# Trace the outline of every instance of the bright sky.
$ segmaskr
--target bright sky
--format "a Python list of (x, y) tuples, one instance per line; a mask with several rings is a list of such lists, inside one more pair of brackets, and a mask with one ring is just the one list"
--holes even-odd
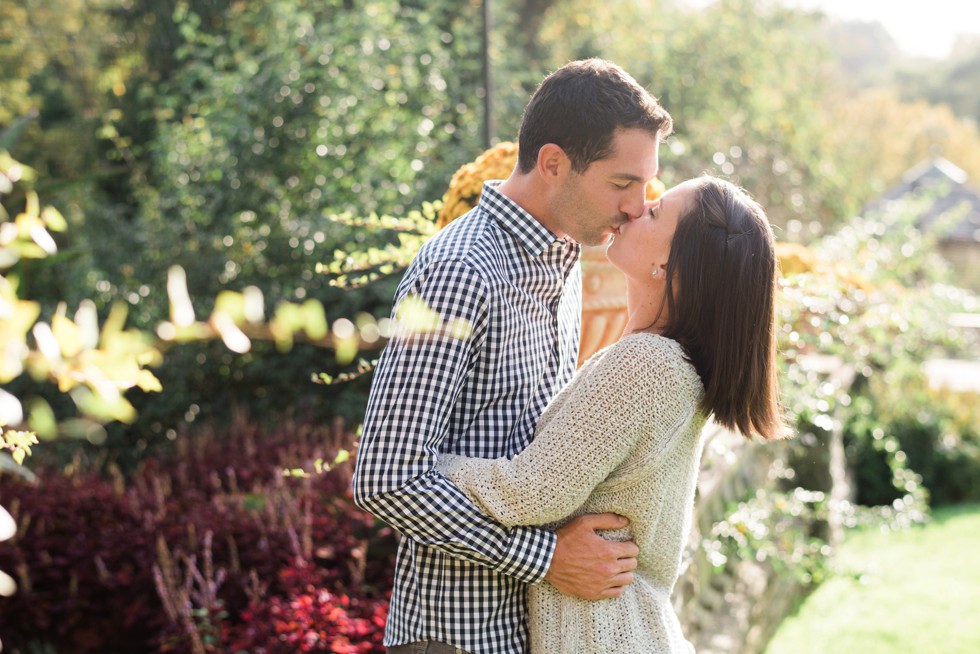
[(807, 9), (819, 9), (828, 15), (847, 20), (877, 21), (883, 24), (903, 50), (912, 55), (944, 58), (948, 55), (957, 35), (963, 33), (980, 34), (980, 2), (974, 0), (782, 0), (786, 5)]

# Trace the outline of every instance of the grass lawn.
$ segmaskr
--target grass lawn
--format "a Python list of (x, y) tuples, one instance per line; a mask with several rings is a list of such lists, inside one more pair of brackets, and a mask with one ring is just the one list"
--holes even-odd
[(806, 599), (797, 613), (784, 620), (765, 654), (905, 654), (909, 653), (974, 654), (980, 652), (980, 504), (937, 509), (930, 524), (904, 532), (886, 533), (870, 530), (850, 532), (839, 549), (834, 564), (838, 572)]

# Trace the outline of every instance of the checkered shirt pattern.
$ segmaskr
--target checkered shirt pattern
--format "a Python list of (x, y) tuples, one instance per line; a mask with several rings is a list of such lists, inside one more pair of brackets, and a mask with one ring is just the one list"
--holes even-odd
[(423, 640), (444, 641), (475, 654), (521, 654), (527, 649), (526, 584), (542, 581), (554, 552), (555, 534), (537, 527), (506, 528), (490, 519), (434, 467), (439, 452), (486, 458), (517, 455), (531, 441), (537, 421), (550, 399), (573, 375), (577, 359), (581, 319), (580, 247), (570, 240), (561, 240), (490, 184), (485, 184), (478, 207), (445, 228), (424, 245), (396, 290), (395, 307), (407, 297), (418, 296), (445, 320), (464, 320), (472, 329), (467, 339), (435, 336), (399, 327), (385, 348), (375, 371), (354, 476), (355, 502), (402, 532), (384, 645), (391, 646)]

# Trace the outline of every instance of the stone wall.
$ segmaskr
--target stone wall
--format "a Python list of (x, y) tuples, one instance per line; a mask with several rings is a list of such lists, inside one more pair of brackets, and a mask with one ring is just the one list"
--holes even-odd
[(710, 533), (713, 525), (725, 519), (734, 504), (750, 499), (758, 488), (774, 488), (778, 482), (771, 473), (774, 465), (785, 450), (777, 445), (749, 442), (740, 436), (709, 423), (691, 537), (685, 559), (686, 566), (675, 590), (674, 603), (687, 637), (694, 644), (698, 654), (759, 654), (764, 651), (779, 624), (808, 592), (808, 588), (791, 575), (779, 573), (769, 562), (729, 559), (723, 568), (716, 569), (701, 546), (702, 535)]

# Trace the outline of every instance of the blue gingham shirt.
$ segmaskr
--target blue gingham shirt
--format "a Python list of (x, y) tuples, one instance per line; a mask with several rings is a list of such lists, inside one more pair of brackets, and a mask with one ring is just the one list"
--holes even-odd
[(573, 376), (577, 359), (581, 318), (580, 246), (569, 240), (562, 240), (488, 183), (476, 208), (439, 232), (425, 244), (407, 271), (395, 295), (395, 308), (407, 297), (417, 296), (446, 321), (463, 320), (472, 328), (467, 338), (440, 337), (399, 328), (384, 350), (374, 374), (354, 476), (354, 491), (357, 504), (397, 528), (404, 536), (400, 541), (384, 645), (391, 646), (423, 640), (444, 641), (474, 654), (519, 654), (527, 651), (526, 584), (542, 581), (554, 552), (556, 535), (538, 527), (505, 528), (482, 513), (460, 490), (433, 469), (439, 452), (475, 457), (512, 457), (528, 446), (541, 413), (554, 394)]

